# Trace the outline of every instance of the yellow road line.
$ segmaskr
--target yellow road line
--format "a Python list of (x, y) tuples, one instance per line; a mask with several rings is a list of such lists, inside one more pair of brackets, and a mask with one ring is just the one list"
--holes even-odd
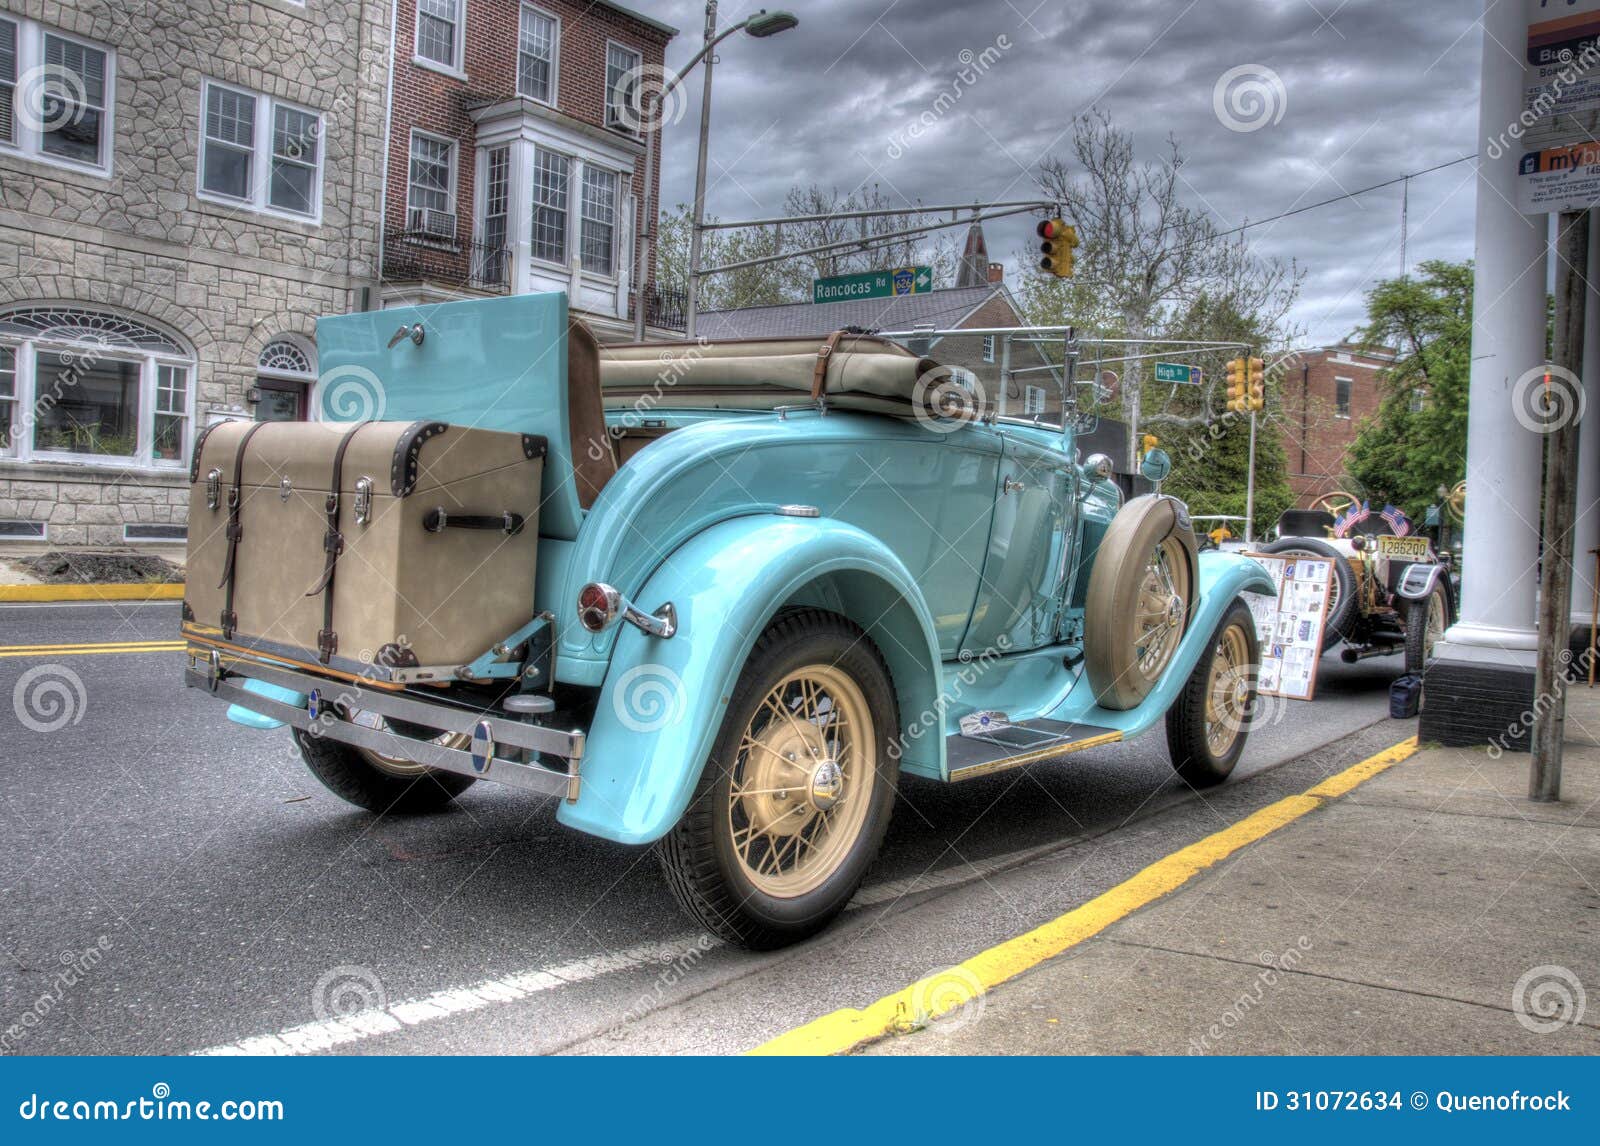
[(47, 658), (82, 655), (101, 655), (181, 651), (187, 646), (183, 641), (147, 641), (135, 642), (65, 645), (0, 646), (0, 657), (10, 658), (19, 657)]
[(900, 1029), (912, 1018), (927, 1020), (957, 1008), (976, 996), (1059, 954), (1185, 884), (1197, 874), (1412, 755), (1419, 749), (1415, 736), (1361, 762), (1302, 793), (1279, 800), (1227, 828), (1163, 858), (1107, 892), (1041, 926), (971, 957), (956, 968), (931, 975), (862, 1009), (843, 1008), (769, 1040), (749, 1053), (757, 1055), (836, 1055)]
[(164, 600), (183, 599), (185, 586), (181, 583), (110, 583), (106, 584), (52, 584), (0, 585), (0, 602), (54, 602), (130, 600)]

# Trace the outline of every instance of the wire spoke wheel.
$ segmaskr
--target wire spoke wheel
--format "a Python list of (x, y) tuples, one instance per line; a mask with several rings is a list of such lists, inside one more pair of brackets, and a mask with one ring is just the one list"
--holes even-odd
[(1208, 747), (1213, 755), (1219, 757), (1225, 756), (1244, 728), (1249, 718), (1250, 688), (1250, 656), (1247, 639), (1243, 630), (1237, 627), (1227, 627), (1215, 646), (1209, 671), (1206, 692), (1204, 731)]
[(837, 870), (858, 839), (869, 807), (869, 787), (876, 772), (877, 735), (865, 694), (850, 676), (832, 665), (812, 664), (788, 673), (764, 696), (742, 734), (733, 767), (726, 811), (729, 833), (742, 873), (759, 891), (776, 898), (793, 898), (815, 889)]
[[(380, 752), (374, 749), (358, 748), (360, 755), (377, 769), (388, 775), (403, 779), (421, 776), (433, 771), (427, 766), (398, 754)], [(351, 722), (374, 730), (391, 731), (399, 741), (399, 735), (380, 714), (362, 710), (352, 713)], [(445, 733), (432, 738), (432, 743), (453, 749), (464, 750), (469, 746), (471, 737), (463, 733)]]
[(1184, 628), (1189, 597), (1188, 568), (1180, 540), (1170, 536), (1155, 546), (1146, 565), (1139, 589), (1137, 623), (1135, 629), (1135, 658), (1139, 672), (1150, 682), (1157, 680), (1177, 647)]

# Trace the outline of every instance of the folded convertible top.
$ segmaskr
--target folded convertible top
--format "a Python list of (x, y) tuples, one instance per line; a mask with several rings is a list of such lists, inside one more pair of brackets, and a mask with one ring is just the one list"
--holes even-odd
[(607, 408), (631, 407), (646, 397), (652, 406), (733, 409), (761, 409), (822, 399), (831, 407), (907, 416), (918, 412), (937, 413), (934, 402), (948, 402), (950, 386), (936, 384), (950, 372), (898, 344), (875, 336), (839, 330), (825, 338), (767, 338), (727, 341), (632, 344), (600, 347), (603, 394)]

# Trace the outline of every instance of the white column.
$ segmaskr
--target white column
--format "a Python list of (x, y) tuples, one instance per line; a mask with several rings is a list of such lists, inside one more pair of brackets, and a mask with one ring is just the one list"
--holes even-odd
[[(1600, 291), (1592, 280), (1587, 290), (1585, 355), (1582, 372), (1585, 394), (1585, 415), (1580, 427), (1580, 455), (1573, 551), (1575, 571), (1572, 594), (1572, 617), (1574, 625), (1586, 628), (1591, 623), (1596, 559), (1590, 551), (1600, 544)], [(1590, 260), (1591, 276), (1600, 266), (1600, 208), (1591, 211)]]
[(1519, 424), (1513, 413), (1512, 390), (1519, 377), (1545, 362), (1547, 216), (1525, 216), (1514, 208), (1520, 146), (1492, 147), (1488, 141), (1501, 139), (1522, 112), (1523, 71), (1517, 46), (1526, 40), (1526, 6), (1495, 0), (1485, 4), (1479, 123), (1480, 153), (1476, 207), (1476, 272), (1467, 454), (1467, 514), (1464, 541), (1460, 619), (1436, 650), (1436, 658), (1532, 668), (1534, 656), (1542, 437)]

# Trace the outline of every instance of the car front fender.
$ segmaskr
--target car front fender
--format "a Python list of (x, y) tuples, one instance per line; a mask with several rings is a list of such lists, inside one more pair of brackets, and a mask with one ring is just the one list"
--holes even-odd
[[(679, 628), (670, 639), (653, 638), (631, 625), (621, 624), (585, 745), (578, 801), (560, 806), (557, 819), (568, 826), (622, 843), (643, 844), (662, 837), (683, 814), (701, 775), (740, 674), (760, 633), (781, 607), (800, 604), (829, 608), (859, 623), (883, 656), (893, 679), (902, 721), (937, 704), (940, 670), (933, 618), (908, 569), (880, 542), (858, 528), (836, 520), (754, 515), (721, 522), (685, 542), (654, 572), (634, 601), (647, 612), (671, 602)], [(941, 737), (905, 743), (902, 768), (938, 777), (944, 761)]]

